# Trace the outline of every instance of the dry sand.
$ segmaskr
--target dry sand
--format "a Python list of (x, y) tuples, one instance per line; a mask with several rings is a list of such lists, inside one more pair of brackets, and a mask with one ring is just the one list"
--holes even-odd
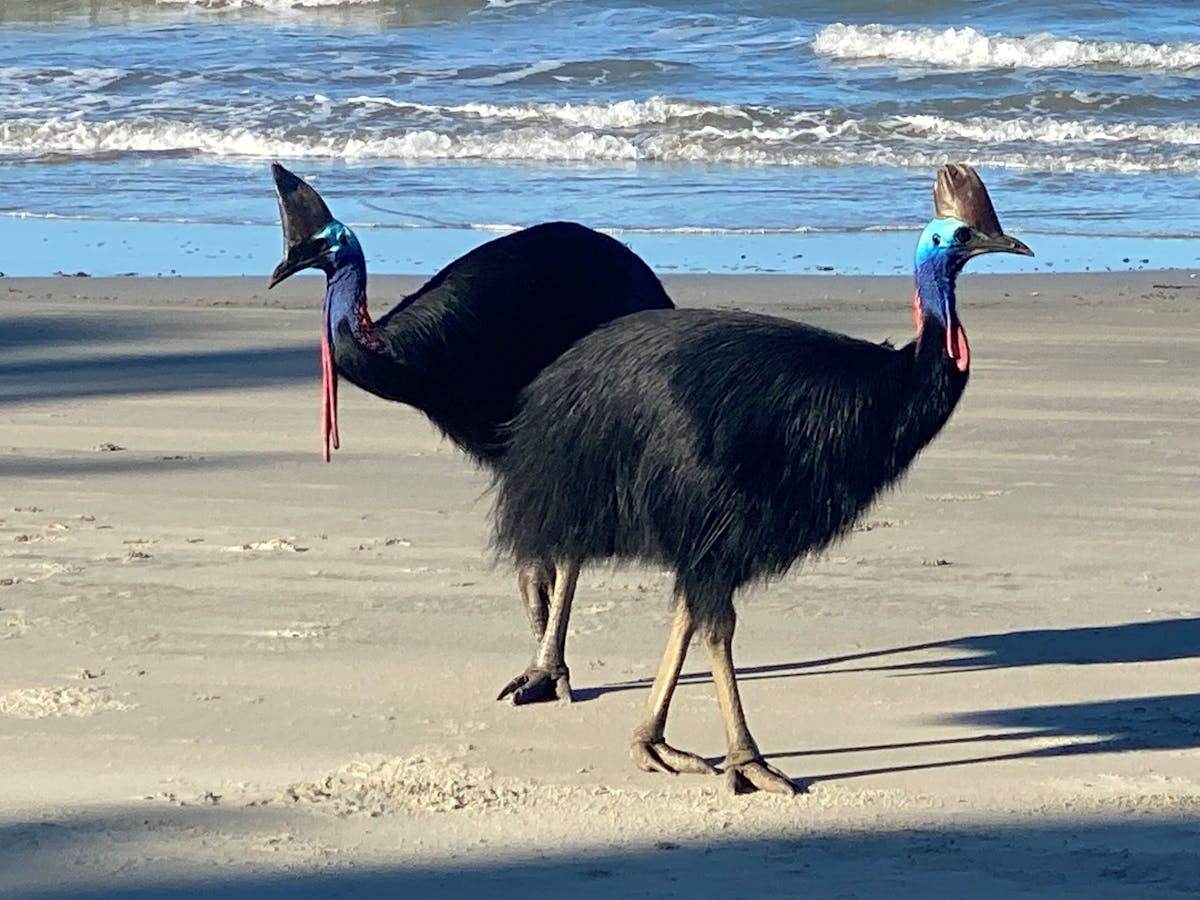
[[(629, 765), (626, 745), (667, 632), (669, 574), (640, 568), (587, 570), (580, 585), (569, 652), (579, 703), (517, 709), (492, 699), (533, 650), (510, 570), (487, 554), (487, 480), (412, 410), (345, 388), (342, 451), (326, 466), (318, 454), (317, 335), (321, 280), (296, 279), (268, 295), (261, 280), (0, 279), (0, 897), (184, 896), (681, 897), (1192, 897), (1200, 883), (1200, 426), (1200, 279), (1185, 271), (1121, 275), (963, 278), (960, 306), (972, 342), (973, 378), (958, 412), (899, 489), (881, 500), (858, 531), (827, 555), (744, 599), (736, 649), (751, 725), (770, 760), (809, 785), (803, 797), (727, 796), (719, 779), (646, 775)], [(905, 278), (671, 277), (677, 303), (768, 310), (875, 339), (907, 339), (909, 283)], [(667, 736), (676, 744), (717, 758), (723, 746), (717, 707), (700, 659), (678, 694)], [(378, 312), (418, 280), (380, 277), (371, 282)]]

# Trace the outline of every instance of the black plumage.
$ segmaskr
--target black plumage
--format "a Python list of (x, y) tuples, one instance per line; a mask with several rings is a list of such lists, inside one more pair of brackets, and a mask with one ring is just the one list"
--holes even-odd
[(348, 322), (335, 332), (334, 351), (338, 371), (362, 389), (415, 406), (463, 450), (480, 461), (491, 461), (503, 450), (497, 429), (515, 414), (517, 394), (532, 378), (580, 337), (609, 320), (638, 310), (667, 308), (672, 305), (656, 277), (641, 259), (614, 239), (572, 222), (545, 223), (490, 241), (449, 264), (421, 288), (375, 322), (374, 331), (385, 347), (382, 354), (354, 340)]
[(945, 354), (943, 330), (932, 325), (920, 343), (898, 350), (768, 316), (734, 312), (684, 309), (641, 313), (605, 326), (564, 354), (527, 392), (501, 471), (496, 520), (500, 541), (520, 559), (570, 559), (631, 558), (674, 567), (699, 623), (707, 622), (726, 593), (754, 580), (780, 574), (804, 555), (822, 550), (851, 527), (877, 492), (897, 479), (949, 417), (968, 380)]
[[(676, 573), (677, 616), (645, 718), (633, 737), (633, 759), (648, 771), (712, 771), (703, 759), (668, 746), (662, 736), (670, 697), (692, 634), (698, 629), (708, 646), (728, 734), (727, 766), (734, 789), (794, 790), (791, 781), (762, 761), (742, 715), (731, 658), (735, 592), (747, 584), (776, 575), (844, 535), (882, 489), (894, 483), (950, 417), (968, 381), (968, 352), (954, 303), (954, 278), (969, 257), (994, 250), (1029, 254), (1028, 247), (1002, 233), (981, 180), (966, 166), (942, 169), (934, 195), (940, 215), (927, 228), (918, 247), (917, 280), (918, 338), (901, 348), (875, 344), (778, 318), (727, 311), (675, 310), (634, 313), (588, 334), (544, 370), (523, 393), (504, 454), (497, 464), (496, 541), (519, 561), (549, 559), (571, 576), (587, 561), (611, 558), (642, 560), (671, 567)], [(555, 598), (569, 612), (570, 597)]]
[[(356, 235), (333, 216), (315, 189), (277, 163), (272, 165), (285, 241), (285, 256), (272, 275), (271, 286), (306, 267), (320, 268), (327, 275), (322, 342), (324, 454), (337, 445), (337, 375), (374, 394), (414, 406), (473, 459), (491, 466), (504, 448), (500, 429), (515, 413), (518, 393), (543, 368), (579, 338), (611, 319), (639, 310), (672, 308), (672, 304), (654, 273), (636, 254), (614, 239), (575, 223), (554, 221), (491, 240), (447, 265), (424, 285), (376, 321), (368, 313), (366, 261)], [(503, 689), (521, 702), (569, 696), (569, 677), (560, 646), (544, 639), (555, 569), (547, 562), (530, 558), (518, 580), (539, 648), (534, 664)]]
[(368, 315), (365, 258), (354, 232), (333, 218), (315, 190), (279, 164), (273, 165), (287, 254), (273, 275), (272, 286), (304, 267), (322, 268), (327, 274), (326, 325), (336, 372), (368, 392), (417, 407), (460, 448), (482, 463), (493, 459), (502, 449), (496, 430), (514, 414), (517, 393), (545, 366), (581, 336), (616, 317), (638, 310), (671, 308), (673, 304), (651, 269), (634, 253), (615, 239), (578, 224), (563, 221), (542, 224), (488, 241), (445, 266), (425, 284), (375, 321)]

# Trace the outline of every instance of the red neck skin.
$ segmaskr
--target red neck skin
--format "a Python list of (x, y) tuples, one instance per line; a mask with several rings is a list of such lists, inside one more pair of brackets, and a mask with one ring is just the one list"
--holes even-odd
[(352, 356), (358, 351), (371, 354), (383, 354), (385, 347), (368, 312), (366, 293), (366, 270), (361, 255), (356, 255), (328, 276), (321, 343), (322, 395), (322, 451), (324, 460), (330, 461), (331, 449), (340, 448), (337, 409), (337, 393), (338, 379), (334, 339), (343, 324), (348, 325), (348, 336), (352, 346), (343, 345), (343, 350)]
[[(969, 345), (965, 331), (955, 316), (946, 330), (946, 353), (954, 362), (960, 372), (967, 372), (970, 364), (970, 354)], [(913, 313), (916, 335), (919, 339), (923, 326), (923, 316), (919, 291), (915, 291), (913, 298)]]

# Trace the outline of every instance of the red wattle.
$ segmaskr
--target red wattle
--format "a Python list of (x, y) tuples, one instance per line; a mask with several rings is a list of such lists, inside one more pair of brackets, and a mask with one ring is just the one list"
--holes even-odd
[(919, 291), (914, 291), (913, 300), (913, 316), (916, 334), (919, 337), (922, 331), (923, 319), (920, 295)]
[(333, 351), (327, 335), (323, 335), (321, 342), (322, 397), (322, 457), (327, 463), (331, 458), (331, 444), (334, 449), (338, 449), (340, 445), (337, 421), (337, 376), (333, 362)]
[(954, 322), (946, 330), (946, 350), (948, 355), (955, 363), (960, 372), (967, 372), (970, 361), (970, 355), (969, 346), (965, 332), (960, 323)]

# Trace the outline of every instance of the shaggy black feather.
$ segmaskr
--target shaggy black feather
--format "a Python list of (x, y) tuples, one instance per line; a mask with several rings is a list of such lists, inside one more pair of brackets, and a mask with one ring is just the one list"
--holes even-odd
[(485, 243), (450, 264), (373, 325), (385, 348), (381, 354), (357, 344), (347, 322), (340, 323), (333, 338), (338, 371), (358, 386), (377, 395), (410, 404), (425, 412), (434, 424), (474, 458), (486, 461), (495, 458), (502, 448), (497, 429), (515, 414), (517, 394), (536, 374), (582, 336), (615, 318), (637, 310), (670, 309), (673, 305), (654, 273), (639, 257), (618, 241), (576, 223), (556, 222), (535, 226)]
[(537, 560), (637, 559), (674, 568), (677, 594), (685, 597), (696, 623), (709, 625), (732, 616), (732, 592), (749, 582), (781, 574), (796, 561), (829, 545), (852, 526), (880, 491), (895, 482), (950, 417), (968, 379), (946, 354), (944, 326), (927, 315), (919, 339), (901, 348), (870, 343), (779, 318), (735, 312), (687, 310), (630, 314), (586, 336), (543, 371), (523, 392), (520, 411), (509, 427), (507, 452), (496, 462), (496, 544), (522, 563)]

